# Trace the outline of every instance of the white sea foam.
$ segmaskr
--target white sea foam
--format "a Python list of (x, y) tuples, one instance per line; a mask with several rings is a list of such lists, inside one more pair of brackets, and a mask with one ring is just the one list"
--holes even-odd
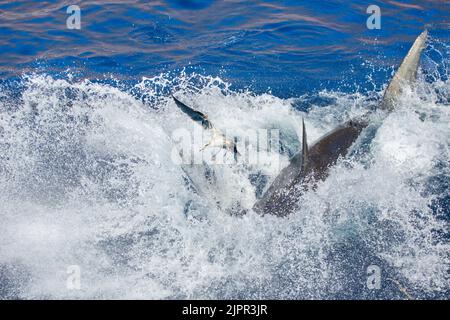
[[(367, 131), (357, 147), (365, 150), (362, 156), (356, 154), (332, 168), (329, 178), (300, 199), (300, 210), (285, 219), (269, 216), (262, 217), (250, 211), (240, 218), (229, 213), (252, 206), (257, 190), (272, 180), (281, 168), (244, 164), (211, 166), (213, 178), (205, 179), (205, 166), (180, 166), (172, 161), (171, 153), (176, 144), (170, 137), (176, 128), (193, 129), (193, 123), (176, 108), (168, 93), (174, 93), (207, 114), (216, 126), (231, 136), (242, 136), (246, 129), (279, 129), (283, 153), (264, 153), (265, 160), (279, 158), (281, 167), (287, 164), (289, 156), (298, 151), (302, 116), (307, 124), (309, 144), (343, 121), (367, 111), (368, 96), (327, 91), (318, 94), (332, 101), (328, 106), (311, 106), (307, 113), (293, 108), (309, 97), (283, 100), (269, 94), (258, 95), (248, 91), (234, 91), (219, 78), (181, 75), (145, 79), (129, 91), (98, 83), (57, 80), (49, 76), (33, 75), (23, 79), (24, 89), (20, 99), (2, 99), (0, 123), (0, 173), (1, 191), (0, 260), (3, 297), (46, 298), (291, 298), (369, 297), (372, 293), (365, 286), (367, 267), (372, 264), (380, 265), (385, 281), (378, 297), (402, 297), (402, 293), (388, 282), (387, 277), (394, 278), (418, 297), (445, 295), (448, 290), (449, 242), (444, 236), (449, 212), (442, 199), (448, 198), (450, 122), (449, 106), (443, 100), (450, 87), (449, 81), (421, 82), (421, 90), (406, 94), (397, 109), (385, 118), (374, 121), (372, 136)], [(79, 265), (81, 272), (81, 290), (67, 290), (67, 268), (71, 265)]]

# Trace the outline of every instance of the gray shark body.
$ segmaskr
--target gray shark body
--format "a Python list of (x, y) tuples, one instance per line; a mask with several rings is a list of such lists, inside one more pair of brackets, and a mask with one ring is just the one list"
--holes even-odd
[[(368, 116), (357, 119), (353, 119), (341, 125), (318, 140), (309, 149), (306, 139), (306, 131), (303, 123), (303, 137), (302, 150), (291, 159), (289, 165), (282, 170), (259, 200), (253, 205), (253, 210), (261, 214), (271, 214), (279, 216), (285, 216), (293, 212), (298, 206), (300, 196), (307, 190), (308, 186), (317, 181), (323, 180), (327, 177), (329, 169), (339, 158), (345, 156), (364, 128), (369, 124)], [(380, 109), (389, 111), (393, 110), (402, 89), (406, 85), (412, 86), (416, 80), (420, 57), (426, 43), (427, 31), (425, 30), (416, 40), (389, 84), (379, 105)]]
[(282, 170), (269, 187), (261, 198), (253, 205), (253, 210), (259, 213), (266, 214), (273, 214), (279, 216), (286, 216), (296, 209), (299, 198), (311, 182), (322, 180), (326, 178), (329, 167), (335, 163), (339, 157), (344, 156), (348, 150), (359, 136), (362, 130), (366, 127), (368, 123), (362, 120), (351, 120), (338, 127), (320, 139), (310, 148), (305, 152), (299, 152), (291, 159), (289, 165)]

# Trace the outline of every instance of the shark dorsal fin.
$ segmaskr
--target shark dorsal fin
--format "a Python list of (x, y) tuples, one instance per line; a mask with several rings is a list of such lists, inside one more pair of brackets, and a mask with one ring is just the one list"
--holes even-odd
[(428, 30), (424, 30), (417, 38), (398, 69), (391, 80), (384, 94), (380, 107), (382, 109), (389, 110), (393, 110), (397, 98), (402, 91), (402, 85), (413, 85), (417, 77), (417, 72), (422, 51), (425, 47), (428, 34)]
[(308, 154), (308, 150), (307, 137), (305, 125), (303, 117), (302, 119), (302, 165), (303, 169), (306, 165), (307, 163)]

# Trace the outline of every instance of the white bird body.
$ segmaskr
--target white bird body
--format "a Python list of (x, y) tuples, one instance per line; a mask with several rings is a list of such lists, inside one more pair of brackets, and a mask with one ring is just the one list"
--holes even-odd
[(177, 106), (194, 121), (202, 125), (204, 129), (212, 131), (212, 136), (209, 142), (202, 147), (201, 151), (208, 147), (219, 147), (229, 151), (233, 152), (236, 161), (238, 155), (240, 155), (237, 149), (236, 143), (232, 140), (228, 138), (219, 130), (215, 128), (206, 115), (200, 112), (189, 107), (177, 99), (178, 98), (173, 97)]

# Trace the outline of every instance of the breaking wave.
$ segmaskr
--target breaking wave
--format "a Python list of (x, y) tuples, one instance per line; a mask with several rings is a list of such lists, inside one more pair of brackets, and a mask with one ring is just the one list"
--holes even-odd
[[(337, 91), (326, 91), (289, 99), (281, 99), (268, 93), (259, 94), (246, 90), (235, 90), (219, 78), (194, 74), (165, 74), (130, 85), (115, 81), (78, 81), (68, 76), (60, 79), (44, 74), (32, 74), (2, 85), (0, 92), (0, 195), (1, 207), (0, 244), (0, 297), (5, 298), (137, 298), (154, 299), (241, 298), (245, 299), (350, 298), (449, 298), (449, 239), (448, 235), (450, 163), (450, 124), (448, 65), (446, 60), (433, 64), (433, 50), (429, 48), (418, 88), (405, 94), (394, 112), (388, 115), (375, 114), (372, 125), (363, 133), (347, 159), (342, 159), (332, 169), (328, 178), (300, 199), (300, 210), (285, 219), (269, 216), (260, 216), (250, 211), (241, 217), (230, 214), (236, 206), (250, 208), (256, 197), (278, 173), (279, 167), (239, 164), (183, 166), (174, 163), (172, 153), (176, 145), (171, 134), (178, 128), (194, 129), (192, 122), (177, 110), (169, 95), (174, 93), (208, 114), (217, 127), (228, 130), (226, 134), (240, 136), (245, 129), (280, 129), (281, 153), (265, 152), (265, 159), (279, 159), (283, 167), (291, 155), (298, 151), (302, 116), (305, 120), (310, 143), (340, 123), (375, 106), (379, 92), (349, 94)], [(68, 266), (79, 265), (81, 272), (81, 290), (67, 290)], [(378, 266), (381, 271), (381, 289), (367, 289), (368, 266)]]

